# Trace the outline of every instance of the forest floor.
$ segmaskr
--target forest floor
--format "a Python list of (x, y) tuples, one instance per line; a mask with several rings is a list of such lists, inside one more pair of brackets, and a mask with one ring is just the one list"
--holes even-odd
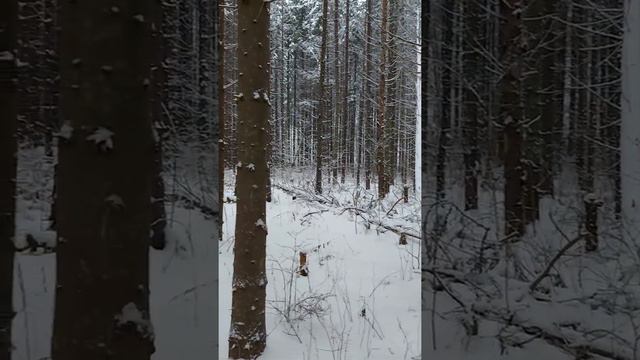
[[(391, 194), (382, 202), (375, 201), (374, 190), (368, 192), (352, 183), (334, 185), (319, 196), (313, 193), (308, 171), (289, 171), (275, 171), (273, 178), (273, 199), (267, 206), (268, 231), (267, 248), (267, 348), (261, 359), (339, 360), (346, 359), (418, 359), (420, 355), (421, 320), (420, 315), (420, 240), (407, 235), (407, 245), (399, 245), (399, 231), (419, 235), (419, 200), (412, 196), (408, 203), (397, 202), (403, 192), (395, 187)], [(223, 241), (221, 245), (219, 269), (220, 279), (220, 358), (226, 358), (228, 333), (230, 325), (235, 203), (226, 203), (224, 209)], [(305, 277), (296, 274), (299, 251), (307, 251), (309, 274)], [(226, 193), (232, 198), (233, 179), (228, 175)], [(389, 228), (379, 227), (380, 222)]]
[[(161, 251), (150, 249), (150, 296), (151, 318), (154, 327), (156, 352), (152, 356), (152, 360), (173, 360), (183, 358), (197, 360), (209, 359), (216, 351), (216, 344), (214, 340), (217, 290), (215, 270), (217, 259), (216, 249), (217, 235), (213, 229), (213, 219), (209, 218), (196, 209), (186, 207), (179, 203), (167, 205), (168, 218), (167, 247)], [(55, 254), (43, 251), (22, 253), (16, 256), (14, 283), (14, 301), (16, 314), (13, 323), (14, 360), (49, 360), (50, 353), (55, 293)], [(40, 149), (21, 149), (19, 157), (16, 242), (23, 247), (26, 234), (31, 234), (40, 242), (55, 245), (55, 233), (48, 231), (51, 200), (53, 168)]]
[[(630, 248), (620, 240), (619, 221), (612, 217), (613, 196), (608, 179), (600, 179), (596, 190), (604, 204), (599, 214), (599, 249), (594, 252), (586, 252), (582, 225), (584, 221), (583, 196), (577, 189), (577, 180), (568, 169), (555, 184), (555, 198), (542, 198), (539, 219), (528, 227), (525, 237), (510, 246), (511, 254), (506, 262), (499, 224), (503, 223), (501, 185), (498, 180), (482, 183), (478, 210), (464, 211), (463, 185), (453, 186), (447, 193), (447, 201), (439, 204), (428, 198), (422, 214), (428, 224), (427, 241), (430, 245), (424, 265), (423, 311), (427, 319), (423, 335), (423, 354), (428, 358), (466, 360), (551, 360), (599, 359), (640, 360), (640, 256), (638, 250)], [(438, 216), (447, 226), (438, 234), (435, 226)]]
[[(307, 171), (274, 172), (273, 201), (268, 204), (268, 260), (267, 314), (268, 346), (262, 359), (332, 359), (418, 359), (420, 354), (420, 241), (414, 237), (419, 233), (420, 201), (412, 194), (409, 203), (396, 202), (402, 192), (396, 188), (382, 203), (375, 200), (374, 192), (356, 191), (354, 184), (335, 185), (322, 196), (313, 195)], [(167, 247), (161, 251), (150, 249), (151, 317), (154, 328), (156, 350), (152, 360), (206, 360), (218, 351), (221, 359), (226, 357), (230, 314), (235, 206), (233, 202), (224, 204), (224, 240), (218, 243), (214, 220), (195, 207), (182, 201), (168, 203)], [(14, 358), (18, 360), (47, 360), (50, 354), (55, 292), (55, 254), (42, 250), (16, 254), (14, 297), (16, 313), (13, 323)], [(55, 233), (48, 231), (53, 169), (41, 149), (21, 149), (19, 156), (16, 243), (24, 246), (26, 234), (31, 234), (39, 241), (55, 247)], [(202, 193), (203, 183), (190, 171), (184, 171), (168, 183), (167, 192), (210, 199), (214, 195)], [(301, 277), (295, 274), (300, 249), (309, 251), (309, 277)], [(229, 171), (224, 192), (233, 198), (233, 178)], [(408, 232), (407, 245), (398, 245), (400, 232)], [(217, 325), (219, 332), (219, 349), (214, 336)], [(219, 284), (214, 271), (219, 263)]]

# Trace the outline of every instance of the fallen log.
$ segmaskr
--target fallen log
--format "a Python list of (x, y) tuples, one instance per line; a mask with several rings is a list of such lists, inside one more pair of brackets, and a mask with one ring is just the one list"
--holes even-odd
[[(344, 207), (340, 213), (341, 214), (347, 211), (353, 211), (364, 220), (369, 223), (373, 224), (402, 236), (406, 236), (421, 240), (419, 235), (405, 229), (389, 226), (377, 220), (373, 220), (368, 216), (362, 215), (367, 213), (365, 210), (353, 207)], [(274, 183), (273, 186), (283, 191), (300, 198), (310, 201), (314, 201), (323, 204), (336, 204), (336, 202), (331, 201), (321, 198), (316, 195), (302, 192), (301, 191), (284, 187)]]

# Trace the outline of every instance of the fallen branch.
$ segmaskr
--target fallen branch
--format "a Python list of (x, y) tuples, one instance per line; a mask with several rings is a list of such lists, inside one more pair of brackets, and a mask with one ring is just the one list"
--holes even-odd
[(198, 200), (191, 199), (186, 196), (179, 194), (173, 194), (174, 201), (179, 200), (185, 202), (187, 206), (191, 206), (196, 208), (205, 215), (213, 217), (217, 217), (219, 214), (219, 212), (203, 204)]
[[(420, 236), (414, 233), (407, 231), (403, 229), (390, 226), (383, 223), (364, 216), (361, 214), (367, 214), (367, 212), (361, 209), (353, 207), (347, 207), (340, 210), (340, 215), (347, 211), (355, 211), (357, 215), (367, 222), (376, 225), (385, 229), (393, 232), (399, 235), (405, 234), (407, 236), (420, 240), (421, 238)], [(320, 198), (316, 195), (311, 194), (288, 188), (275, 184), (271, 186), (273, 186), (286, 192), (293, 195), (298, 196), (303, 199), (310, 201), (318, 202), (325, 205), (328, 204), (336, 204), (336, 202), (330, 201)]]
[(578, 358), (589, 354), (595, 355), (614, 360), (632, 360), (632, 356), (620, 353), (603, 348), (592, 342), (588, 344), (580, 341), (580, 344), (570, 341), (566, 335), (554, 332), (550, 329), (545, 329), (539, 326), (519, 322), (517, 317), (512, 314), (499, 313), (496, 309), (489, 306), (480, 306), (476, 305), (471, 307), (474, 313), (487, 319), (500, 322), (506, 325), (515, 327), (520, 329), (527, 334), (536, 336), (553, 346), (560, 348)]
[(407, 236), (414, 238), (419, 240), (422, 239), (419, 235), (409, 232), (406, 231), (406, 230), (393, 227), (389, 226), (378, 221), (369, 219), (364, 219), (369, 222), (385, 229), (393, 232), (399, 235), (404, 234)]
[(580, 235), (575, 238), (563, 246), (560, 250), (552, 259), (546, 267), (535, 280), (531, 283), (529, 287), (529, 291), (532, 292), (536, 289), (539, 284), (549, 273), (555, 264), (569, 249), (584, 237)]
[[(536, 323), (536, 321), (543, 321), (539, 318), (530, 316), (522, 316), (495, 306), (495, 304), (473, 303), (469, 308), (472, 313), (487, 320), (501, 323), (507, 326), (514, 326), (529, 335), (536, 336), (551, 345), (562, 349), (578, 358), (585, 355), (595, 355), (613, 360), (633, 360), (629, 350), (622, 348), (611, 350), (605, 345), (601, 345), (594, 341), (590, 341), (583, 337), (594, 330), (587, 330), (579, 332), (575, 331), (575, 336), (556, 330), (558, 324), (547, 325), (543, 323)], [(453, 282), (474, 288), (472, 283), (464, 279), (464, 274), (454, 271), (427, 268), (422, 270), (431, 273), (438, 279), (445, 278)], [(454, 299), (462, 308), (466, 309), (465, 301), (472, 304), (473, 300)], [(447, 291), (448, 296), (453, 295)], [(538, 302), (535, 298), (531, 300)], [(579, 240), (575, 240), (574, 244)]]
[(386, 216), (388, 216), (390, 213), (395, 207), (395, 206), (404, 198), (400, 197), (387, 212), (385, 215)]

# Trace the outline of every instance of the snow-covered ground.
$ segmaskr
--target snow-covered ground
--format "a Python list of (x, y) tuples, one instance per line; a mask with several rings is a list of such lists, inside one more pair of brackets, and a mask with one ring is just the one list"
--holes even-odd
[[(188, 209), (176, 203), (175, 209), (168, 205), (169, 222), (167, 233), (167, 248), (159, 252), (150, 248), (151, 315), (154, 328), (156, 352), (152, 356), (152, 360), (173, 360), (182, 358), (197, 360), (211, 359), (216, 350), (215, 330), (217, 287), (215, 272), (217, 264), (216, 244), (218, 240), (213, 225), (213, 220), (204, 216), (197, 209)], [(39, 254), (18, 254), (15, 269), (14, 303), (17, 313), (13, 323), (14, 360), (39, 360), (48, 359), (50, 352), (55, 291), (55, 253)], [(55, 237), (53, 233), (47, 231), (53, 171), (40, 150), (24, 149), (20, 152), (18, 182), (19, 194), (18, 201), (17, 238), (19, 243), (23, 241), (25, 234), (30, 233), (40, 240), (50, 241)]]
[[(426, 318), (422, 351), (425, 358), (471, 360), (545, 360), (603, 359), (640, 360), (640, 263), (637, 259), (638, 249), (628, 249), (620, 240), (619, 221), (613, 217), (614, 202), (610, 178), (605, 175), (597, 177), (596, 193), (605, 202), (599, 213), (599, 250), (592, 253), (585, 253), (584, 238), (572, 242), (581, 232), (584, 216), (582, 201), (584, 194), (579, 193), (574, 171), (567, 165), (561, 177), (555, 183), (555, 199), (542, 198), (540, 218), (519, 242), (511, 245), (512, 255), (507, 265), (504, 260), (504, 245), (501, 241), (502, 230), (496, 225), (503, 223), (501, 184), (499, 179), (481, 184), (479, 210), (464, 211), (463, 184), (453, 184), (447, 193), (448, 201), (438, 208), (432, 198), (427, 197), (423, 211), (427, 225), (427, 237), (431, 255), (424, 263), (423, 311)], [(439, 237), (434, 227), (438, 211), (446, 223), (446, 229)], [(552, 262), (548, 276), (543, 277), (535, 289), (530, 287)], [(561, 254), (561, 249), (570, 243), (574, 243)]]
[[(268, 275), (267, 312), (268, 344), (263, 359), (418, 359), (420, 354), (420, 252), (418, 239), (407, 237), (408, 245), (399, 245), (399, 235), (374, 224), (378, 222), (411, 234), (419, 234), (419, 201), (412, 195), (408, 204), (396, 201), (401, 193), (398, 188), (382, 203), (375, 202), (375, 192), (353, 191), (353, 184), (334, 186), (321, 197), (325, 205), (301, 196), (295, 199), (277, 186), (304, 193), (311, 188), (308, 172), (275, 172), (273, 200), (268, 206)], [(224, 209), (224, 237), (217, 255), (215, 250), (218, 242), (213, 221), (196, 209), (177, 203), (167, 205), (169, 219), (168, 246), (163, 252), (150, 249), (151, 315), (156, 338), (154, 360), (208, 360), (218, 351), (220, 358), (226, 358), (230, 315), (234, 217), (235, 205), (229, 202)], [(55, 254), (17, 254), (14, 295), (17, 314), (13, 323), (14, 355), (17, 360), (41, 360), (49, 357), (55, 289)], [(17, 237), (20, 244), (27, 233), (52, 243), (56, 236), (47, 230), (53, 170), (40, 149), (34, 150), (23, 149), (20, 153)], [(308, 257), (309, 277), (295, 276), (299, 249), (311, 250)], [(189, 185), (184, 171), (179, 177), (181, 193), (199, 193), (199, 180), (195, 179)], [(226, 191), (231, 197), (234, 180), (229, 172)], [(219, 309), (215, 306), (218, 295), (218, 282), (215, 276), (215, 266), (219, 267)], [(216, 325), (219, 331), (219, 351), (215, 340)], [(357, 216), (354, 211), (350, 207), (360, 209)], [(363, 218), (372, 222), (368, 227)], [(175, 188), (169, 184), (168, 192)], [(219, 314), (219, 324), (214, 323)]]
[[(326, 190), (324, 196), (318, 197), (328, 203), (322, 204), (304, 197), (314, 197), (308, 171), (293, 172), (275, 171), (272, 203), (267, 204), (268, 237), (267, 242), (267, 348), (261, 359), (269, 360), (294, 359), (307, 360), (336, 359), (419, 359), (421, 346), (420, 277), (419, 240), (408, 237), (408, 245), (399, 245), (399, 235), (372, 224), (367, 226), (363, 218), (346, 209), (351, 207), (363, 210), (371, 206), (367, 216), (410, 232), (419, 234), (419, 203), (414, 196), (407, 205), (401, 202), (391, 209), (401, 193), (398, 189), (379, 205), (373, 200), (374, 196), (361, 189), (358, 196), (354, 184), (338, 185)], [(235, 204), (229, 202), (224, 209), (223, 241), (221, 245), (219, 263), (220, 285), (220, 359), (227, 359), (227, 338), (230, 324)], [(302, 250), (308, 251), (309, 277), (297, 276), (298, 253)], [(231, 197), (233, 181), (227, 181), (227, 194)], [(296, 198), (280, 187), (301, 193)]]

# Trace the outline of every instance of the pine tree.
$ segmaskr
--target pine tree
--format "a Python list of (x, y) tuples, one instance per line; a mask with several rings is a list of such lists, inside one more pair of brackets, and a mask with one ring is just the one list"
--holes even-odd
[(389, 53), (388, 48), (388, 21), (389, 15), (388, 4), (388, 0), (382, 0), (381, 29), (381, 47), (380, 76), (378, 98), (377, 128), (376, 147), (377, 154), (376, 159), (378, 179), (378, 194), (379, 198), (385, 197), (389, 190), (389, 184), (385, 168), (386, 142), (386, 118), (385, 118), (387, 103), (387, 96), (386, 92), (387, 88), (387, 61)]
[(505, 145), (504, 152), (504, 175), (505, 179), (504, 192), (505, 200), (504, 204), (505, 214), (505, 237), (510, 241), (516, 241), (524, 232), (522, 212), (522, 178), (523, 180), (521, 157), (522, 139), (521, 128), (520, 81), (523, 70), (522, 59), (522, 27), (520, 15), (522, 10), (522, 2), (518, 0), (512, 0), (500, 3), (500, 10), (503, 18), (501, 26), (501, 59), (505, 73), (502, 78), (501, 86), (500, 115), (502, 119)]
[(267, 143), (270, 111), (269, 90), (269, 61), (270, 57), (269, 36), (269, 3), (258, 0), (238, 1), (238, 41), (237, 52), (239, 79), (239, 92), (236, 96), (237, 101), (239, 126), (237, 132), (239, 147), (236, 183), (237, 195), (237, 211), (236, 218), (231, 326), (229, 338), (229, 357), (235, 359), (257, 358), (264, 350), (266, 345), (265, 312), (266, 286), (266, 237), (267, 233), (266, 214), (266, 195), (268, 171), (267, 158), (270, 144)]
[(640, 212), (638, 208), (640, 204), (640, 148), (640, 123), (638, 119), (640, 112), (640, 63), (640, 5), (637, 1), (624, 0), (624, 14), (625, 14), (622, 57), (622, 95), (621, 99), (622, 117), (620, 141), (621, 161), (620, 168), (621, 180), (623, 235), (624, 240), (630, 248), (635, 248), (639, 244), (638, 235), (640, 231)]
[(154, 60), (152, 29), (161, 25), (152, 23), (158, 2), (151, 0), (123, 2), (118, 6), (107, 0), (97, 0), (90, 2), (60, 2), (60, 41), (61, 113), (65, 121), (59, 146), (59, 162), (55, 180), (57, 193), (56, 213), (58, 244), (56, 251), (57, 279), (53, 333), (52, 358), (56, 360), (89, 359), (149, 359), (153, 351), (153, 335), (149, 314), (149, 290), (148, 257), (153, 165), (152, 104), (151, 68)]
[(315, 126), (316, 146), (316, 168), (315, 191), (320, 194), (322, 193), (322, 167), (324, 128), (324, 123), (327, 117), (327, 109), (325, 97), (326, 93), (326, 86), (325, 82), (326, 72), (327, 42), (327, 30), (328, 2), (327, 0), (323, 0), (322, 11), (322, 36), (320, 54), (320, 69), (319, 92), (318, 96), (319, 102), (319, 114), (317, 118)]

